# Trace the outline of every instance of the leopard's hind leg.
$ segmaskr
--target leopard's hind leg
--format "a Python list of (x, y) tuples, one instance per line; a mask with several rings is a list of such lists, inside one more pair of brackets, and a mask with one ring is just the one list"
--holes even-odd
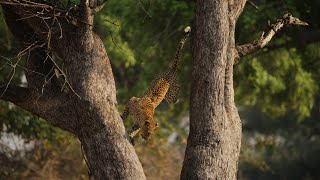
[(165, 96), (165, 100), (169, 103), (177, 103), (179, 99), (178, 97), (180, 88), (180, 86), (177, 79), (174, 79), (170, 85), (170, 86)]

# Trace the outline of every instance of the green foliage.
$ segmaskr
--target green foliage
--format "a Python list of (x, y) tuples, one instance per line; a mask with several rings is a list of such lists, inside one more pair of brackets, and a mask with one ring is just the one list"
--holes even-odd
[(307, 45), (304, 52), (303, 53), (303, 65), (305, 69), (306, 69), (312, 74), (313, 78), (317, 80), (317, 83), (319, 86), (320, 82), (320, 43), (312, 43), (308, 45)]
[(118, 67), (122, 65), (124, 65), (125, 68), (129, 68), (136, 64), (136, 60), (134, 56), (133, 52), (129, 46), (127, 41), (124, 40), (123, 37), (119, 36), (119, 35), (121, 24), (119, 20), (110, 16), (104, 14), (100, 14), (96, 19), (97, 25), (96, 25), (98, 33), (102, 34), (104, 38), (103, 40), (105, 44), (106, 47), (110, 47), (108, 49), (108, 55), (113, 58), (110, 60), (112, 61), (114, 66)]
[(287, 112), (294, 112), (300, 120), (310, 115), (310, 113), (313, 107), (315, 96), (318, 92), (318, 85), (313, 78), (311, 73), (307, 72), (303, 67), (301, 58), (294, 48), (290, 49), (286, 49), (282, 48), (282, 49), (272, 51), (261, 55), (250, 60), (244, 58), (244, 62), (237, 67), (236, 79), (237, 83), (243, 85), (235, 90), (238, 104), (249, 105), (256, 105), (264, 112), (270, 113), (270, 117), (277, 117), (282, 116)]
[(118, 99), (122, 104), (132, 96), (141, 96), (151, 81), (159, 74), (163, 72), (168, 68), (177, 46), (183, 30), (185, 26), (190, 25), (192, 14), (192, 5), (178, 1), (129, 1), (122, 0), (118, 1), (111, 1), (103, 11), (102, 13), (98, 14), (97, 19), (96, 31), (103, 36), (104, 41), (112, 63), (116, 78), (116, 82), (118, 87)]

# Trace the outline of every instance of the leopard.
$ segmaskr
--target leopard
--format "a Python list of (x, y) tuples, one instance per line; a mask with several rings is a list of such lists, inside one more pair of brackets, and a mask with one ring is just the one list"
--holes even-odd
[(178, 103), (178, 93), (180, 86), (178, 82), (178, 70), (181, 57), (181, 52), (187, 39), (190, 34), (191, 30), (190, 25), (184, 29), (184, 33), (175, 52), (172, 65), (170, 69), (166, 72), (160, 75), (152, 81), (150, 85), (142, 97), (132, 97), (128, 102), (125, 107), (121, 117), (124, 121), (130, 114), (133, 120), (133, 125), (131, 129), (128, 133), (131, 143), (134, 143), (133, 139), (140, 131), (142, 139), (149, 140), (151, 136), (154, 132), (158, 125), (154, 119), (154, 113), (157, 106), (165, 99), (168, 103)]

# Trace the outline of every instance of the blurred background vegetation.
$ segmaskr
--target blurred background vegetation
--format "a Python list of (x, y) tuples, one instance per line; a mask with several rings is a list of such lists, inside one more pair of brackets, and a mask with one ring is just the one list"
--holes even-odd
[[(241, 44), (257, 39), (268, 26), (268, 21), (273, 22), (287, 11), (310, 24), (308, 28), (287, 27), (277, 34), (267, 47), (255, 54), (240, 61), (235, 67), (235, 98), (243, 125), (243, 137), (239, 168), (238, 179), (298, 179), (320, 179), (320, 37), (320, 1), (316, 0), (260, 0), (255, 2), (259, 10), (248, 4), (238, 22), (236, 34), (236, 43)], [(170, 67), (171, 60), (184, 27), (191, 24), (194, 13), (194, 4), (179, 0), (118, 0), (108, 2), (103, 11), (96, 15), (95, 30), (104, 41), (112, 65), (117, 87), (117, 97), (120, 112), (128, 99), (133, 96), (141, 96), (149, 84), (156, 76)], [(87, 179), (87, 170), (80, 151), (79, 141), (72, 135), (49, 125), (45, 121), (6, 102), (0, 100), (0, 179)], [(158, 107), (155, 116), (160, 125), (154, 137), (148, 142), (137, 138), (135, 148), (144, 167), (148, 179), (179, 179), (188, 131), (188, 117), (191, 59), (190, 42), (184, 50), (180, 71), (181, 90), (179, 103), (174, 105), (163, 103)], [(3, 15), (0, 11), (0, 81), (12, 81), (26, 87), (26, 82), (23, 72), (24, 61), (15, 57), (20, 51), (18, 43), (10, 33), (3, 19)], [(129, 129), (131, 124), (129, 119), (125, 124)], [(17, 64), (14, 69), (12, 63)]]

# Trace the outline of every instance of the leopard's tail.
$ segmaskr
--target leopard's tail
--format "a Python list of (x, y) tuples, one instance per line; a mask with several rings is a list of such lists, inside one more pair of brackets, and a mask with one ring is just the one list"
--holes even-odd
[(181, 52), (187, 39), (187, 38), (190, 34), (191, 30), (190, 26), (189, 26), (184, 29), (184, 34), (180, 41), (173, 60), (173, 64), (170, 70), (165, 74), (165, 79), (170, 82), (169, 83), (170, 85), (168, 90), (165, 96), (165, 100), (169, 103), (177, 103), (178, 101), (178, 95), (180, 87), (178, 81), (177, 73), (181, 56)]
[(177, 72), (179, 65), (181, 56), (181, 52), (187, 39), (191, 32), (191, 28), (192, 27), (188, 26), (184, 29), (184, 34), (180, 41), (175, 53), (174, 60), (173, 58), (173, 63), (171, 68), (167, 75), (171, 77), (168, 78), (175, 76)]

